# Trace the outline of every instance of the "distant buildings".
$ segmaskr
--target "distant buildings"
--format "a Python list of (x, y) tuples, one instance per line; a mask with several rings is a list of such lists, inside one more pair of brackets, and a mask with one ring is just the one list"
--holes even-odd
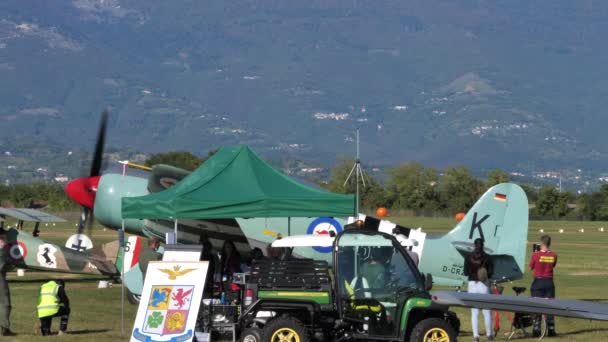
[(313, 117), (318, 120), (336, 120), (336, 121), (349, 119), (350, 114), (348, 113), (332, 112), (328, 113), (322, 112), (317, 112), (313, 114)]
[(69, 177), (61, 174), (60, 174), (55, 177), (54, 176), (54, 181), (58, 183), (67, 183), (69, 181)]

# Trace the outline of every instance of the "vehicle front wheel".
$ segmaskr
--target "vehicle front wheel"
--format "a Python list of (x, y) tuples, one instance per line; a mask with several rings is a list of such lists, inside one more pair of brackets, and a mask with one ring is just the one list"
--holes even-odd
[(309, 333), (305, 326), (298, 320), (292, 317), (286, 316), (282, 316), (272, 320), (264, 327), (262, 335), (262, 342), (310, 342), (311, 340)]
[(240, 337), (240, 342), (261, 342), (262, 340), (262, 333), (261, 329), (253, 327), (245, 329), (241, 334)]
[(452, 326), (456, 336), (460, 335), (460, 328), (461, 324), (460, 320), (456, 314), (456, 313), (452, 311), (448, 311), (446, 317), (446, 321)]
[(446, 321), (440, 318), (428, 318), (417, 323), (413, 330), (410, 338), (410, 342), (456, 342), (456, 335), (452, 326)]

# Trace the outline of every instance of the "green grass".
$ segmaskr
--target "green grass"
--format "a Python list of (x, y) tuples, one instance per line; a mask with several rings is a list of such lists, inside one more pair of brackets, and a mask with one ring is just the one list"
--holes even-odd
[[(71, 301), (72, 313), (69, 328), (71, 334), (61, 338), (62, 341), (123, 341), (128, 339), (136, 312), (136, 307), (125, 303), (125, 334), (121, 335), (121, 290), (118, 285), (108, 289), (97, 289), (97, 283), (101, 278), (33, 272), (27, 272), (25, 277), (18, 277), (14, 274), (9, 275), (13, 304), (11, 319), (14, 331), (19, 334), (13, 341), (44, 341), (49, 339), (35, 336), (32, 329), (37, 321), (35, 311), (38, 288), (46, 279), (54, 277), (65, 277), (67, 283), (66, 288)], [(608, 254), (604, 249), (608, 242), (608, 222), (566, 222), (534, 221), (530, 223), (529, 245), (540, 237), (539, 228), (553, 236), (553, 248), (559, 255), (559, 262), (556, 271), (557, 296), (561, 298), (598, 300), (608, 302), (606, 283), (608, 279)], [(556, 327), (560, 336), (549, 341), (608, 341), (608, 322), (593, 322), (582, 320), (558, 318)], [(433, 233), (445, 233), (455, 225), (454, 219), (438, 218), (390, 218), (409, 227), (423, 227), (425, 231)], [(42, 237), (57, 243), (63, 242), (74, 231), (74, 221), (53, 227), (42, 227)], [(470, 324), (470, 311), (466, 309), (456, 309), (462, 323), (461, 341), (472, 340)], [(115, 238), (116, 233), (109, 230), (105, 231), (100, 227), (94, 227), (93, 236), (95, 243), (107, 242)], [(516, 285), (529, 287), (531, 279), (529, 271), (525, 278), (506, 286), (505, 294), (513, 294), (509, 287)], [(501, 323), (503, 330), (508, 327), (508, 322), (504, 318)], [(598, 231), (598, 227), (606, 227), (606, 232), (602, 233)], [(57, 318), (53, 327), (56, 332), (58, 324)], [(586, 229), (584, 233), (577, 232), (582, 228)], [(559, 229), (564, 229), (564, 233), (558, 234)]]

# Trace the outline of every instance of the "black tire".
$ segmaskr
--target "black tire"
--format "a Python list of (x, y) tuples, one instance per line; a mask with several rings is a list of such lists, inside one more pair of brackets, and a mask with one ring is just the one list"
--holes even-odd
[(241, 333), (240, 338), (240, 342), (261, 342), (262, 340), (262, 330), (258, 328), (252, 327), (246, 329)]
[(141, 299), (141, 295), (139, 295), (132, 293), (127, 287), (126, 292), (126, 294), (128, 302), (131, 304), (137, 305), (139, 304)]
[(542, 339), (548, 335), (548, 327), (547, 316), (545, 315), (541, 315), (539, 319), (540, 319), (540, 335), (538, 338), (539, 340)]
[(447, 321), (452, 327), (456, 336), (460, 335), (460, 329), (461, 323), (459, 318), (458, 318), (456, 313), (452, 311), (448, 311), (446, 315), (446, 319)]
[(446, 320), (439, 318), (427, 318), (417, 323), (412, 332), (410, 338), (410, 342), (428, 342), (440, 340), (446, 342), (456, 342), (457, 338), (453, 328)]
[[(289, 316), (281, 316), (272, 320), (263, 328), (262, 337), (262, 342), (277, 342), (281, 341), (281, 336), (287, 337), (289, 342), (310, 342), (311, 340), (308, 329), (298, 320)], [(284, 334), (293, 334), (292, 338)]]

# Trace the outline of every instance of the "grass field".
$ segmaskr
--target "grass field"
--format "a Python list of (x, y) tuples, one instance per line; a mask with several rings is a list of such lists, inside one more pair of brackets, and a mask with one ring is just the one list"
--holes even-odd
[[(66, 279), (66, 289), (71, 301), (72, 311), (69, 327), (69, 334), (61, 337), (49, 337), (53, 340), (78, 341), (124, 341), (128, 340), (136, 310), (134, 305), (125, 304), (125, 333), (121, 335), (121, 290), (119, 285), (106, 289), (97, 289), (98, 282), (101, 278), (31, 272), (27, 272), (24, 277), (18, 277), (14, 274), (9, 274), (13, 305), (13, 311), (11, 317), (13, 329), (19, 336), (2, 340), (25, 341), (42, 341), (50, 339), (35, 336), (33, 327), (37, 321), (35, 310), (39, 286), (48, 278), (61, 277)], [(534, 221), (530, 223), (529, 245), (541, 235), (540, 228), (553, 236), (553, 248), (559, 255), (556, 281), (558, 298), (582, 299), (608, 302), (608, 253), (605, 248), (608, 243), (608, 222), (562, 222)], [(556, 324), (559, 337), (546, 340), (565, 341), (608, 341), (608, 322), (593, 322), (581, 320), (558, 318)], [(453, 219), (435, 218), (390, 218), (409, 227), (423, 227), (425, 231), (433, 233), (445, 233), (456, 223)], [(53, 227), (42, 227), (42, 237), (56, 243), (62, 243), (74, 231), (74, 222)], [(458, 314), (462, 321), (462, 331), (460, 341), (472, 341), (469, 310), (457, 309)], [(107, 242), (116, 238), (116, 232), (95, 227), (93, 237), (95, 243)], [(526, 277), (512, 284), (529, 287), (532, 276), (526, 272)], [(505, 291), (506, 295), (512, 293), (508, 284)], [(599, 227), (606, 227), (606, 232), (598, 232)], [(508, 327), (508, 322), (504, 319), (501, 326)], [(53, 327), (56, 332), (59, 321), (55, 321)], [(565, 233), (559, 234), (558, 229), (563, 229)], [(577, 232), (582, 228), (584, 233)]]

